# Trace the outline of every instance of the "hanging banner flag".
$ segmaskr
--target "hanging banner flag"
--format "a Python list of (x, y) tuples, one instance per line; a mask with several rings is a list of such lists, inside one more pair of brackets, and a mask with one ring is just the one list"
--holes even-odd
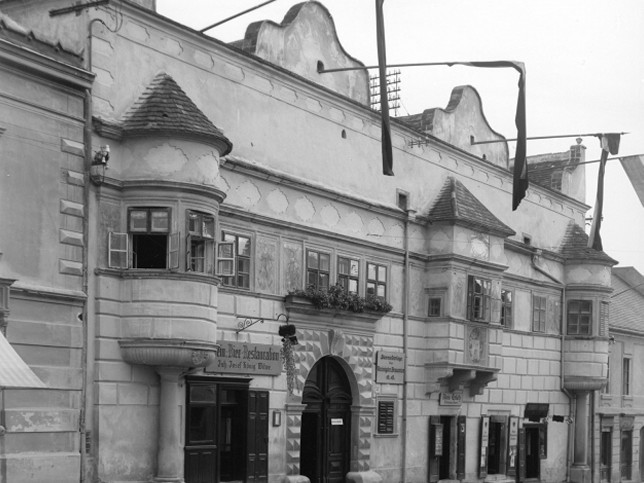
[(599, 134), (602, 150), (598, 174), (597, 191), (596, 200), (594, 210), (592, 226), (588, 240), (588, 248), (592, 248), (596, 250), (603, 250), (602, 240), (600, 234), (601, 223), (603, 214), (603, 198), (604, 182), (605, 166), (609, 153), (613, 155), (617, 154), (619, 149), (620, 137), (620, 133)]
[(644, 206), (644, 155), (636, 155), (619, 158), (623, 168), (631, 182), (635, 191), (639, 198), (642, 205)]
[(393, 176), (393, 154), (389, 114), (388, 97), (386, 70), (387, 66), (386, 59), (385, 34), (384, 23), (383, 6), (384, 0), (376, 0), (377, 51), (378, 55), (379, 78), (380, 98), (381, 120), (381, 136), (382, 164), (383, 174), (389, 176)]

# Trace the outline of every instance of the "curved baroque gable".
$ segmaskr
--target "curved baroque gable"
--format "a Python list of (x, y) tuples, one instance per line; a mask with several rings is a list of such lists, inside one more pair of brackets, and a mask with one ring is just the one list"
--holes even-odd
[(326, 8), (318, 2), (310, 1), (292, 6), (280, 24), (267, 20), (253, 23), (248, 26), (244, 40), (236, 44), (244, 50), (263, 59), (366, 105), (369, 101), (369, 82), (367, 70), (360, 70), (322, 74), (317, 73), (318, 60), (327, 68), (358, 67), (365, 65), (350, 56), (340, 44), (332, 17)]

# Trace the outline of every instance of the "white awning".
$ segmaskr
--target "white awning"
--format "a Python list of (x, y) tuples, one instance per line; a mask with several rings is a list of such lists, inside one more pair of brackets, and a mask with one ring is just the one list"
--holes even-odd
[(45, 385), (28, 366), (17, 353), (0, 331), (0, 389), (9, 388), (45, 388)]

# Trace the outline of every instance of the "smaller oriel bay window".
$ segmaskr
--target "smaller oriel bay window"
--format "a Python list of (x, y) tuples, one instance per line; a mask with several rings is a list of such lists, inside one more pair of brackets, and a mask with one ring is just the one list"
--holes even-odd
[(242, 289), (250, 289), (251, 255), (251, 237), (229, 232), (222, 232), (223, 243), (218, 244), (217, 252), (218, 260), (218, 267), (217, 274), (221, 276), (223, 285), (229, 287), (234, 287)]
[(186, 244), (186, 270), (203, 273), (208, 273), (212, 274), (214, 271), (214, 254), (215, 256), (214, 243), (215, 223), (214, 216), (189, 210), (186, 214), (187, 227)]
[(375, 295), (383, 299), (386, 299), (387, 293), (387, 267), (383, 265), (367, 262), (367, 272), (366, 295)]
[(588, 300), (569, 300), (567, 308), (567, 335), (590, 335), (592, 331), (592, 301)]
[(108, 266), (112, 268), (157, 269), (177, 269), (179, 258), (179, 234), (170, 232), (171, 221), (169, 208), (147, 207), (143, 208), (129, 208), (128, 213), (128, 233), (120, 233), (110, 232), (109, 237)]
[(358, 293), (359, 287), (359, 260), (347, 257), (338, 256), (337, 271), (338, 269), (338, 283), (346, 293)]
[(489, 322), (491, 315), (491, 287), (492, 285), (490, 280), (473, 276), (468, 276), (468, 288), (467, 311), (468, 319), (474, 321)]
[(314, 250), (307, 250), (306, 274), (307, 286), (313, 287), (319, 290), (328, 290), (330, 277), (330, 254)]

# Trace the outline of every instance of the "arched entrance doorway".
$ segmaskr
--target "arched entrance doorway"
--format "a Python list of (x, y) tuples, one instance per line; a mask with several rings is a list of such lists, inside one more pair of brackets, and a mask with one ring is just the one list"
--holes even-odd
[(352, 402), (351, 389), (347, 376), (339, 362), (330, 357), (324, 357), (317, 362), (311, 370), (305, 384), (302, 401), (305, 406), (302, 417), (300, 461), (300, 473), (310, 479), (311, 483), (340, 483), (345, 481), (345, 477), (349, 470), (350, 453), (351, 406)]

